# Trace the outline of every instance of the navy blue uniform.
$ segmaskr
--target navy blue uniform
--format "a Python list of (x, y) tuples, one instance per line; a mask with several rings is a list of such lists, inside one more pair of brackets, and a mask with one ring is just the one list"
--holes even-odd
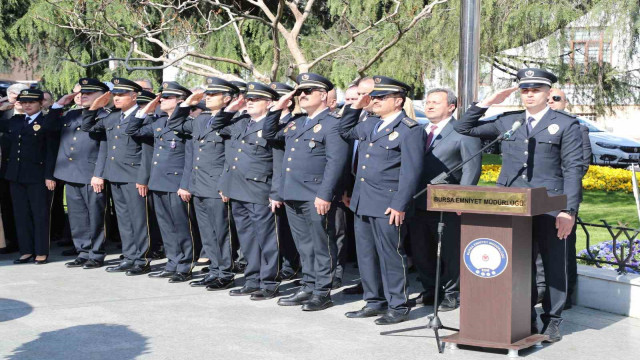
[(141, 167), (143, 147), (142, 138), (125, 135), (125, 131), (129, 122), (135, 118), (135, 109), (129, 116), (121, 119), (123, 112), (117, 109), (104, 118), (97, 117), (97, 111), (84, 110), (81, 130), (93, 133), (106, 134), (107, 147), (104, 174), (104, 178), (109, 180), (118, 222), (119, 231), (122, 242), (122, 249), (125, 262), (131, 264), (139, 266), (145, 266), (149, 264), (148, 252), (149, 246), (147, 200), (139, 195), (136, 184), (148, 184), (148, 173)]
[[(193, 155), (187, 165), (191, 170), (191, 177), (187, 188), (193, 196), (193, 200), (204, 251), (211, 262), (209, 266), (209, 273), (212, 277), (227, 280), (233, 279), (234, 275), (229, 213), (230, 209), (230, 203), (223, 203), (218, 191), (218, 184), (224, 168), (225, 158), (225, 140), (218, 131), (214, 131), (210, 125), (214, 115), (209, 111), (205, 111), (195, 118), (187, 117), (183, 123), (176, 123), (174, 129), (180, 133), (191, 135), (191, 140), (185, 145)], [(180, 107), (175, 111), (188, 114), (189, 107)]]
[(285, 150), (282, 165), (282, 179), (278, 194), (285, 201), (290, 228), (301, 259), (303, 276), (303, 291), (321, 296), (329, 295), (332, 286), (337, 258), (335, 243), (335, 218), (336, 204), (332, 204), (329, 213), (319, 216), (314, 204), (316, 197), (326, 201), (339, 201), (342, 195), (341, 180), (347, 160), (348, 152), (348, 144), (339, 136), (339, 118), (327, 108), (311, 119), (304, 115), (296, 116), (284, 128), (279, 125), (280, 111), (269, 113), (264, 125), (264, 135), (266, 139), (271, 139), (285, 142)]
[(54, 129), (44, 125), (62, 115), (62, 109), (57, 109), (49, 112), (46, 116), (41, 113), (28, 124), (25, 115), (15, 115), (7, 120), (0, 121), (0, 131), (4, 133), (10, 144), (9, 154), (3, 156), (8, 158), (5, 179), (10, 182), (10, 189), (13, 206), (20, 253), (25, 254), (48, 255), (50, 246), (50, 213), (52, 194), (45, 186), (45, 180), (55, 180), (53, 175), (58, 145), (58, 136)]
[[(76, 109), (68, 112), (53, 125), (60, 133), (60, 141), (54, 174), (55, 178), (65, 182), (65, 188), (71, 234), (79, 259), (92, 259), (102, 263), (105, 256), (104, 246), (105, 236), (104, 227), (106, 212), (106, 192), (95, 193), (91, 185), (92, 177), (103, 178), (106, 158), (106, 143), (103, 135), (89, 133), (81, 131), (82, 119), (82, 110)], [(103, 111), (98, 116), (108, 116), (108, 111)]]
[[(515, 187), (546, 187), (549, 195), (567, 194), (567, 209), (578, 209), (582, 189), (581, 182), (583, 174), (582, 137), (577, 119), (566, 114), (549, 109), (533, 129), (532, 133), (528, 133), (526, 123), (517, 130), (509, 139), (502, 142), (503, 164), (497, 183), (500, 186)], [(543, 322), (547, 323), (551, 320), (559, 320), (566, 300), (567, 284), (566, 253), (567, 242), (558, 239), (555, 218), (558, 211), (533, 217), (533, 226), (534, 256), (538, 247), (544, 265), (547, 288), (543, 302)], [(471, 106), (460, 121), (456, 123), (455, 130), (462, 134), (489, 139), (494, 138), (509, 130), (516, 121), (525, 121), (525, 111), (506, 112), (492, 121), (478, 122), (487, 109), (476, 106)], [(532, 280), (532, 304), (536, 303), (536, 283)], [(535, 276), (535, 256), (532, 262), (534, 267), (532, 272)], [(535, 311), (532, 306), (532, 319), (536, 318)]]
[(266, 119), (256, 123), (247, 115), (240, 116), (231, 124), (234, 113), (219, 111), (212, 121), (211, 128), (229, 139), (225, 147), (225, 156), (226, 162), (221, 181), (217, 185), (222, 194), (230, 198), (232, 211), (238, 232), (240, 246), (247, 263), (244, 274), (246, 280), (245, 287), (274, 291), (278, 289), (279, 253), (275, 219), (269, 205), (269, 199), (277, 196), (277, 190), (273, 187), (274, 169), (272, 143), (263, 137), (263, 124)]
[(412, 207), (412, 197), (416, 192), (424, 162), (426, 135), (424, 129), (402, 111), (399, 116), (384, 128), (378, 131), (382, 121), (377, 118), (368, 118), (357, 124), (361, 109), (355, 110), (346, 106), (341, 124), (341, 135), (348, 140), (358, 140), (358, 165), (350, 208), (356, 215), (355, 231), (358, 263), (367, 307), (379, 310), (386, 308), (408, 314), (408, 288), (406, 255), (404, 249), (404, 240), (406, 233), (406, 221), (399, 227), (389, 224), (389, 216), (384, 214), (388, 208), (407, 213), (406, 219), (410, 219)]
[[(185, 166), (186, 160), (191, 158), (191, 148), (187, 146), (190, 138), (173, 130), (169, 127), (169, 117), (164, 113), (158, 117), (152, 116), (139, 118), (135, 116), (128, 124), (125, 134), (129, 136), (153, 138), (153, 155), (147, 160), (150, 164), (150, 175), (148, 185), (152, 195), (154, 207), (160, 229), (167, 259), (164, 271), (190, 274), (194, 264), (194, 254), (195, 248), (191, 222), (189, 217), (191, 210), (190, 204), (183, 201), (177, 193), (178, 189), (187, 189), (191, 172), (189, 167)], [(147, 124), (143, 125), (148, 117)]]

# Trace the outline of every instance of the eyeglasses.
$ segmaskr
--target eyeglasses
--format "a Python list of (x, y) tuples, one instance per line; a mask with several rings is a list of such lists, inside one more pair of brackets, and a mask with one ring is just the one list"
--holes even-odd
[(553, 101), (558, 102), (562, 100), (562, 98), (563, 97), (559, 96), (555, 95), (557, 96), (552, 96)]
[(375, 96), (371, 96), (371, 100), (377, 100), (382, 101), (386, 100), (390, 98), (399, 98), (399, 96), (395, 94), (386, 94), (388, 95)]
[(322, 91), (322, 89), (318, 88), (308, 88), (304, 89), (298, 89), (296, 93), (296, 95), (298, 95), (302, 94), (309, 95), (313, 92), (316, 91)]

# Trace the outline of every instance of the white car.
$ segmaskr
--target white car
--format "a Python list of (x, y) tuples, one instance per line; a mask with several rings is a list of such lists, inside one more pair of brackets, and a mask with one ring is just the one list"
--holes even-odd
[(604, 130), (589, 120), (578, 118), (579, 122), (583, 125), (587, 126), (589, 130), (589, 137), (593, 153), (591, 163), (599, 165), (622, 166), (627, 166), (640, 163), (640, 142), (624, 137), (614, 135)]

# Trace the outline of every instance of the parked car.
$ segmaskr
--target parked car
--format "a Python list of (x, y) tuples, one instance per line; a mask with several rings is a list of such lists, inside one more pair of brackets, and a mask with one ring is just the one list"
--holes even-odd
[(579, 122), (583, 125), (587, 126), (589, 130), (589, 137), (593, 155), (591, 160), (591, 164), (615, 166), (621, 166), (625, 167), (630, 165), (640, 163), (640, 142), (620, 136), (615, 135), (601, 128), (591, 121), (582, 118), (578, 118)]

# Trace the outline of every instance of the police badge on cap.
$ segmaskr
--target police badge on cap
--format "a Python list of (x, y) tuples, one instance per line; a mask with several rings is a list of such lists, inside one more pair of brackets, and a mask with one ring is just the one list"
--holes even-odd
[(537, 88), (543, 86), (550, 86), (558, 80), (556, 76), (552, 73), (548, 71), (542, 69), (534, 68), (526, 68), (518, 71), (516, 76), (519, 81), (519, 88)]

